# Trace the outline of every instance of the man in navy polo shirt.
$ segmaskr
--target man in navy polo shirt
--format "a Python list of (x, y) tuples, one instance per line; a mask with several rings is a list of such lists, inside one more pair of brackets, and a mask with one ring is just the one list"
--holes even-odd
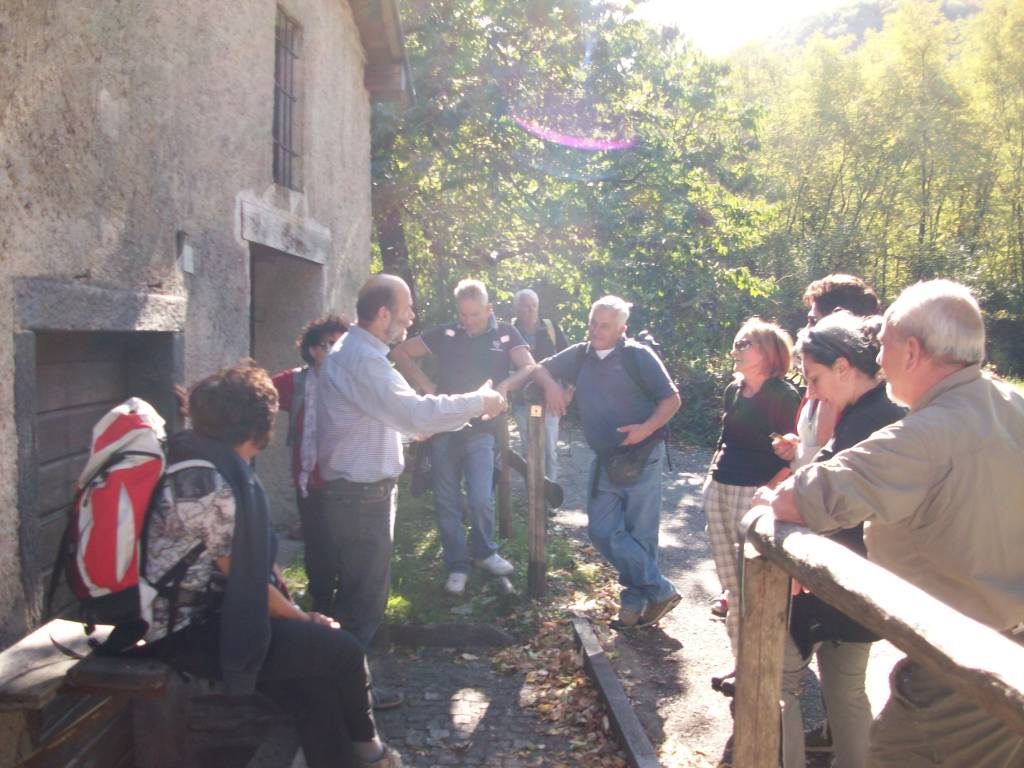
[[(458, 394), (474, 391), (487, 381), (497, 382), (494, 388), (504, 396), (524, 382), (535, 365), (528, 346), (516, 329), (495, 319), (484, 284), (477, 280), (462, 280), (455, 289), (459, 322), (432, 327), (419, 336), (405, 341), (393, 350), (392, 357), (400, 371), (412, 385), (425, 394)], [(494, 533), (494, 508), (492, 502), (495, 438), (493, 421), (475, 419), (461, 430), (435, 435), (431, 441), (434, 493), (447, 574), (445, 590), (454, 595), (464, 594), (471, 563), (495, 575), (506, 576), (513, 572), (513, 565), (498, 554)], [(438, 358), (438, 380), (436, 386), (422, 371), (415, 360), (432, 355)], [(468, 545), (462, 523), (461, 488), (463, 477), (466, 483), (470, 523)], [(513, 365), (519, 371), (510, 376)]]
[[(589, 342), (574, 345), (547, 359), (534, 369), (533, 376), (544, 389), (547, 410), (561, 416), (575, 394), (586, 440), (596, 455), (591, 471), (590, 494), (587, 507), (589, 534), (596, 548), (617, 568), (621, 587), (619, 616), (613, 627), (622, 628), (654, 625), (681, 600), (675, 587), (661, 574), (657, 561), (661, 500), (661, 474), (665, 449), (661, 431), (680, 406), (680, 395), (660, 360), (649, 347), (626, 338), (626, 325), (631, 305), (617, 296), (605, 296), (592, 305), (589, 322)], [(644, 446), (650, 451), (638, 477), (617, 483), (609, 476), (608, 460), (634, 446)], [(574, 382), (565, 389), (556, 380)]]

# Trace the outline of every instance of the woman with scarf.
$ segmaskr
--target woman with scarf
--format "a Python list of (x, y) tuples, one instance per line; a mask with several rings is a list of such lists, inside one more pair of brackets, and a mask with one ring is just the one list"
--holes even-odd
[[(805, 767), (804, 734), (798, 696), (800, 678), (813, 652), (817, 659), (821, 685), (834, 745), (834, 768), (860, 768), (864, 765), (872, 715), (865, 689), (865, 675), (871, 644), (877, 637), (846, 615), (814, 595), (802, 591), (794, 597), (783, 673), (783, 764), (786, 768)], [(906, 410), (889, 400), (877, 360), (882, 317), (861, 318), (841, 309), (800, 332), (795, 350), (808, 385), (807, 396), (826, 403), (839, 416), (831, 438), (815, 455), (813, 463), (825, 461), (906, 415)], [(866, 557), (862, 525), (832, 534), (831, 538)]]

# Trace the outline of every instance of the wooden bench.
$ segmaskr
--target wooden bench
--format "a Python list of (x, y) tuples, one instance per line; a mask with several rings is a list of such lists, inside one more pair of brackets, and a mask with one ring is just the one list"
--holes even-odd
[[(93, 655), (82, 624), (56, 618), (0, 654), (0, 712), (4, 713), (8, 729), (17, 734), (13, 753), (3, 755), (0, 765), (59, 766), (78, 756), (92, 757), (97, 765), (134, 765), (144, 768), (186, 765), (184, 730), (188, 712), (188, 698), (180, 677), (162, 662), (123, 659)], [(134, 756), (132, 748), (142, 734), (151, 747)], [(98, 628), (95, 637), (102, 642), (110, 628)]]
[[(188, 728), (192, 697), (189, 682), (163, 662), (94, 655), (81, 624), (56, 618), (0, 654), (0, 768), (62, 768), (66, 765), (93, 765), (114, 768), (188, 768), (195, 765)], [(247, 766), (288, 766), (299, 745), (289, 722), (277, 720), (272, 727), (260, 729), (252, 748), (257, 751)], [(213, 740), (230, 741), (230, 723), (220, 735), (213, 726)], [(233, 716), (235, 722), (255, 719), (251, 710)], [(102, 642), (110, 630), (99, 627), (93, 637)], [(210, 713), (225, 708), (208, 705), (202, 712), (210, 720)]]

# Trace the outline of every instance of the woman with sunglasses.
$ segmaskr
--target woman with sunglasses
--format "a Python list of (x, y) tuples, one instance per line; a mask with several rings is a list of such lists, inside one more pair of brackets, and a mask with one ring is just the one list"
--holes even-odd
[[(762, 485), (774, 486), (789, 474), (788, 463), (776, 456), (772, 449), (772, 435), (792, 430), (800, 400), (797, 390), (783, 378), (790, 368), (792, 343), (791, 337), (780, 327), (755, 317), (746, 321), (736, 335), (731, 353), (734, 363), (735, 379), (726, 387), (720, 442), (711, 463), (704, 491), (703, 507), (712, 551), (727, 606), (732, 606), (738, 589), (736, 524), (749, 509), (755, 491)], [(738, 639), (738, 618), (735, 611), (727, 611), (726, 624), (730, 641), (735, 653)]]

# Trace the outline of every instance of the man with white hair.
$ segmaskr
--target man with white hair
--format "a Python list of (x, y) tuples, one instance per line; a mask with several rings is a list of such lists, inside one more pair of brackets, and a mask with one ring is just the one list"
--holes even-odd
[[(756, 500), (770, 504), (777, 519), (803, 524), (823, 534), (869, 521), (865, 536), (869, 558), (966, 615), (1024, 642), (1024, 564), (1019, 545), (1024, 539), (1024, 518), (1019, 507), (1024, 496), (1024, 396), (981, 373), (986, 331), (977, 302), (964, 285), (936, 279), (907, 288), (885, 314), (880, 360), (892, 397), (910, 407), (908, 415), (827, 462), (808, 465), (773, 492), (761, 492)], [(923, 665), (905, 658), (892, 670), (890, 699), (872, 726), (868, 766), (942, 766), (1004, 767), (1024, 765), (1024, 738), (964, 696), (946, 686)]]
[[(475, 390), (492, 380), (503, 397), (524, 382), (535, 363), (527, 345), (512, 325), (496, 322), (485, 285), (480, 280), (466, 279), (457, 284), (455, 293), (459, 322), (432, 327), (395, 347), (391, 357), (405, 377), (422, 393), (454, 395)], [(474, 419), (461, 430), (436, 435), (431, 440), (432, 480), (447, 577), (445, 591), (459, 597), (465, 591), (471, 564), (495, 576), (509, 576), (515, 568), (497, 552), (492, 495), (495, 454), (494, 421)], [(420, 369), (416, 361), (433, 355), (438, 358), (437, 385)], [(466, 485), (470, 527), (468, 544), (463, 526), (461, 504), (463, 478)], [(510, 375), (513, 367), (521, 370)]]
[[(515, 313), (514, 326), (529, 346), (533, 358), (538, 361), (554, 355), (567, 347), (567, 341), (558, 324), (549, 319), (539, 317), (539, 297), (533, 290), (526, 288), (517, 292), (512, 300)], [(557, 458), (556, 451), (560, 416), (546, 411), (544, 418), (545, 440), (545, 476), (552, 481), (557, 480)], [(517, 390), (509, 399), (510, 408), (518, 429), (524, 455), (527, 451), (528, 441), (528, 409), (521, 392)]]
[[(589, 321), (589, 341), (569, 347), (534, 369), (533, 377), (544, 388), (547, 410), (561, 416), (575, 394), (586, 441), (596, 454), (592, 468), (587, 507), (589, 536), (598, 550), (618, 571), (621, 589), (619, 618), (612, 625), (620, 629), (653, 625), (681, 600), (676, 588), (661, 573), (657, 562), (660, 521), (662, 465), (665, 453), (663, 429), (680, 406), (678, 390), (654, 351), (625, 337), (631, 304), (616, 296), (605, 296), (592, 305)], [(573, 382), (566, 390), (556, 380)]]

